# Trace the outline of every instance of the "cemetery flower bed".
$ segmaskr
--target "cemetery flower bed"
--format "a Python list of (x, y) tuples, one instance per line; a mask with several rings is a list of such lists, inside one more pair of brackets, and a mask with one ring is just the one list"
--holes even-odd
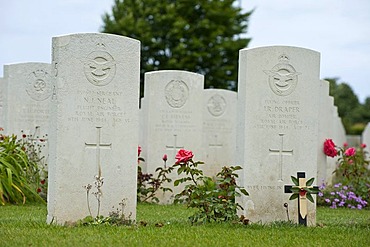
[(319, 204), (324, 205), (330, 205), (331, 208), (341, 207), (345, 207), (361, 209), (367, 206), (370, 199), (370, 171), (368, 168), (369, 162), (366, 158), (367, 153), (365, 150), (367, 144), (361, 144), (360, 148), (348, 147), (348, 143), (344, 143), (342, 147), (337, 147), (331, 139), (327, 139), (324, 143), (324, 148), (323, 150), (326, 155), (333, 158), (338, 157), (337, 167), (334, 172), (335, 175), (334, 180), (335, 184), (333, 186), (329, 186), (324, 183), (320, 186), (323, 191), (319, 194)]

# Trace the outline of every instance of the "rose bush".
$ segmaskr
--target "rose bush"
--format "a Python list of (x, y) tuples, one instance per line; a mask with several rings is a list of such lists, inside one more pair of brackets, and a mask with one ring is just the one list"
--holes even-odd
[(332, 157), (339, 156), (336, 168), (334, 172), (335, 174), (334, 183), (341, 184), (344, 186), (347, 186), (351, 188), (355, 194), (367, 201), (370, 201), (370, 171), (368, 168), (369, 162), (366, 158), (366, 152), (364, 149), (367, 145), (362, 143), (358, 149), (354, 147), (348, 147), (348, 143), (344, 143), (342, 148), (335, 145), (331, 139), (326, 139), (324, 143), (324, 152), (327, 156)]

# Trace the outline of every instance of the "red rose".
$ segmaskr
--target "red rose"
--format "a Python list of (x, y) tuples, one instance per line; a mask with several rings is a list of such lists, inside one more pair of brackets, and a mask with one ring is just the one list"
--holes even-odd
[(40, 193), (42, 191), (41, 188), (38, 188), (37, 191), (37, 193)]
[(326, 139), (324, 143), (324, 148), (323, 150), (325, 154), (326, 155), (330, 157), (334, 157), (337, 156), (338, 153), (336, 149), (335, 150), (335, 145), (333, 141), (331, 140), (333, 139)]
[(166, 154), (164, 154), (162, 158), (162, 160), (166, 162), (168, 158)]
[(45, 179), (41, 180), (40, 182), (42, 185), (45, 184)]
[(361, 146), (361, 148), (366, 148), (367, 147), (366, 144), (362, 143)]
[(345, 155), (348, 156), (354, 156), (356, 153), (356, 149), (353, 147), (350, 148), (345, 151)]
[(184, 163), (188, 161), (193, 158), (193, 154), (192, 151), (187, 150), (183, 149), (180, 149), (176, 155), (175, 159), (176, 158), (177, 159), (176, 163), (178, 164), (179, 163)]
[(141, 146), (138, 146), (138, 156), (140, 156), (141, 152), (142, 151)]
[(344, 144), (343, 142), (343, 147), (348, 147), (348, 143), (346, 141)]
[(300, 197), (301, 196), (305, 196), (307, 192), (306, 190), (305, 192), (305, 190), (301, 188), (299, 192)]

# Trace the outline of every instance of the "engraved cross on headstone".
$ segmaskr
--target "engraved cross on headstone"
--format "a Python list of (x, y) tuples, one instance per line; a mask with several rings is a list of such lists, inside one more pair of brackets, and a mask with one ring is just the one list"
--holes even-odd
[(99, 174), (100, 177), (101, 175), (101, 167), (100, 154), (100, 150), (103, 149), (111, 149), (112, 145), (112, 143), (101, 143), (101, 131), (102, 127), (96, 127), (97, 132), (96, 137), (96, 143), (89, 143), (85, 142), (85, 147), (88, 148), (92, 148), (96, 149), (96, 162)]
[(281, 141), (280, 148), (278, 149), (269, 149), (270, 153), (274, 155), (274, 154), (279, 155), (279, 177), (278, 181), (283, 181), (282, 177), (283, 177), (282, 171), (283, 159), (283, 155), (293, 155), (293, 149), (289, 150), (284, 150), (284, 145), (283, 140), (284, 135), (283, 133), (279, 133), (280, 138), (281, 136)]
[(177, 146), (177, 136), (178, 135), (174, 134), (174, 145), (166, 145), (166, 149), (173, 150), (175, 154), (172, 156), (175, 157), (176, 155), (177, 149), (182, 148), (184, 148), (184, 146)]
[(215, 142), (214, 143), (210, 143), (209, 146), (209, 148), (222, 148), (223, 146), (223, 144), (222, 143), (218, 143), (218, 136), (216, 135), (214, 135), (215, 139)]

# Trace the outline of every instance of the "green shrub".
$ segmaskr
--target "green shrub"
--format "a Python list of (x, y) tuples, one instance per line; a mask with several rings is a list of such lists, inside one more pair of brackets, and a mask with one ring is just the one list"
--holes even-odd
[(0, 202), (4, 205), (7, 203), (25, 203), (26, 199), (31, 202), (34, 201), (43, 201), (38, 192), (40, 181), (40, 171), (36, 162), (30, 161), (26, 152), (26, 145), (14, 135), (9, 136), (0, 134)]

